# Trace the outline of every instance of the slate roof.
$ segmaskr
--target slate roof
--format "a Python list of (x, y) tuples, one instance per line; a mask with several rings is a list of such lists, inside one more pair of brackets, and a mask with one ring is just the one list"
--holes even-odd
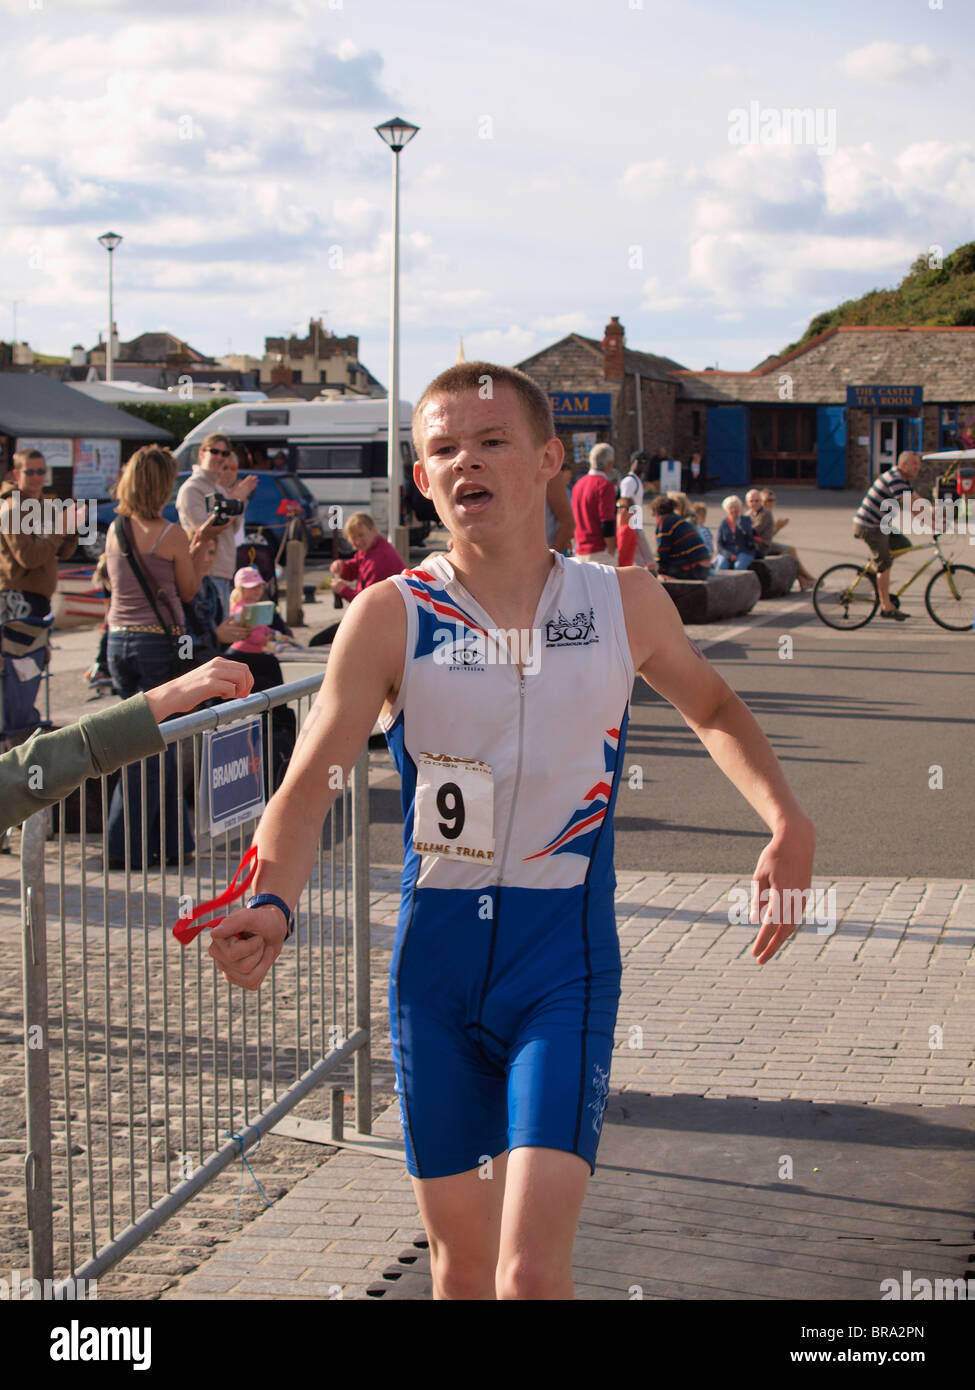
[(0, 432), (13, 437), (57, 437), (110, 438), (165, 443), (174, 440), (172, 434), (113, 406), (104, 404), (41, 373), (3, 372), (0, 376)]
[(792, 403), (845, 404), (847, 385), (872, 384), (923, 385), (925, 402), (966, 402), (975, 400), (975, 327), (833, 327), (798, 350), (765, 361), (751, 372), (679, 372), (680, 397), (712, 403), (782, 403), (780, 376), (787, 374), (792, 377)]

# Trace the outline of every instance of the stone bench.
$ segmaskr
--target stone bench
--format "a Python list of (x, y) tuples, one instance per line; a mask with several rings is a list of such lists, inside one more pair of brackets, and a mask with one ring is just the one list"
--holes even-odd
[(761, 583), (752, 570), (718, 572), (707, 580), (680, 580), (663, 577), (660, 581), (677, 608), (684, 624), (704, 624), (719, 621), (749, 612), (761, 596)]
[(780, 597), (789, 592), (798, 575), (798, 561), (790, 555), (772, 555), (760, 560), (755, 560), (750, 568), (750, 572), (756, 575), (759, 581), (761, 590), (760, 599)]

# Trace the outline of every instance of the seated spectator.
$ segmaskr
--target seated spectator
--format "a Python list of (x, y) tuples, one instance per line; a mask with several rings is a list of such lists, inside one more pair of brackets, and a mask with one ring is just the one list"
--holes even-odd
[(722, 507), (726, 515), (719, 527), (717, 542), (718, 554), (713, 568), (718, 571), (733, 569), (742, 570), (749, 568), (756, 558), (754, 537), (750, 519), (742, 514), (741, 500), (734, 495), (723, 499)]
[(767, 489), (760, 492), (752, 488), (746, 496), (759, 555), (776, 555), (787, 554), (796, 559), (798, 567), (797, 581), (801, 590), (810, 589), (815, 582), (815, 578), (803, 565), (795, 548), (772, 541), (772, 536), (788, 523), (788, 519), (775, 520), (773, 512), (775, 493)]
[(674, 509), (677, 515), (685, 518), (690, 515), (690, 506), (688, 498), (685, 493), (677, 491), (671, 491), (667, 494), (674, 503)]
[(710, 562), (713, 566), (715, 555), (715, 543), (713, 533), (709, 527), (705, 524), (707, 516), (707, 505), (701, 502), (693, 504), (693, 513), (697, 530), (708, 551), (710, 558)]
[(208, 535), (203, 541), (204, 565), (199, 588), (194, 598), (183, 604), (186, 629), (192, 640), (194, 661), (199, 664), (223, 653), (228, 644), (246, 637), (249, 630), (247, 625), (233, 616), (221, 622), (221, 595), (211, 576), (211, 572), (217, 553), (216, 537)]
[(710, 574), (710, 556), (693, 523), (676, 513), (674, 500), (669, 496), (660, 495), (654, 498), (652, 509), (657, 518), (657, 567), (659, 575), (679, 579), (706, 580)]
[(357, 552), (353, 558), (347, 561), (334, 560), (330, 566), (330, 572), (339, 582), (332, 584), (333, 592), (341, 601), (350, 602), (366, 588), (388, 577), (401, 573), (406, 567), (401, 557), (387, 539), (380, 534), (373, 519), (368, 513), (359, 512), (351, 516), (343, 529), (346, 536)]

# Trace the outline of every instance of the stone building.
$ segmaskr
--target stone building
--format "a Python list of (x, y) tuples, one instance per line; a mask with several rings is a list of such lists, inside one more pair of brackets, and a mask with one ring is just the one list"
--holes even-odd
[(551, 397), (557, 432), (577, 471), (587, 466), (585, 457), (594, 443), (609, 442), (616, 449), (618, 470), (625, 473), (630, 455), (637, 450), (663, 448), (670, 455), (681, 457), (679, 450), (684, 441), (675, 437), (680, 365), (671, 359), (630, 349), (625, 344), (625, 330), (615, 315), (607, 324), (602, 341), (573, 333), (516, 365), (539, 382)]
[(663, 452), (686, 463), (695, 449), (704, 453), (709, 474), (736, 489), (758, 482), (863, 489), (907, 447), (929, 452), (956, 447), (975, 447), (975, 327), (843, 327), (830, 329), (792, 352), (772, 357), (750, 372), (692, 371), (667, 358), (626, 348), (623, 325), (613, 316), (601, 342), (574, 333), (518, 364), (545, 387), (553, 401), (557, 431), (579, 467), (587, 443), (606, 440), (616, 447), (618, 466), (638, 448)]
[(260, 385), (270, 396), (289, 395), (311, 399), (318, 395), (322, 389), (378, 397), (386, 396), (385, 389), (358, 359), (359, 339), (355, 334), (339, 338), (324, 327), (320, 319), (310, 319), (307, 337), (266, 337), (265, 354), (260, 365)]

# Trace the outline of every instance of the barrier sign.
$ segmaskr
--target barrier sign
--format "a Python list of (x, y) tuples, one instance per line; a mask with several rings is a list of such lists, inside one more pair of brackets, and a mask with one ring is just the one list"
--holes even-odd
[(263, 744), (260, 718), (204, 733), (203, 764), (211, 836), (215, 836), (261, 814), (264, 808)]

